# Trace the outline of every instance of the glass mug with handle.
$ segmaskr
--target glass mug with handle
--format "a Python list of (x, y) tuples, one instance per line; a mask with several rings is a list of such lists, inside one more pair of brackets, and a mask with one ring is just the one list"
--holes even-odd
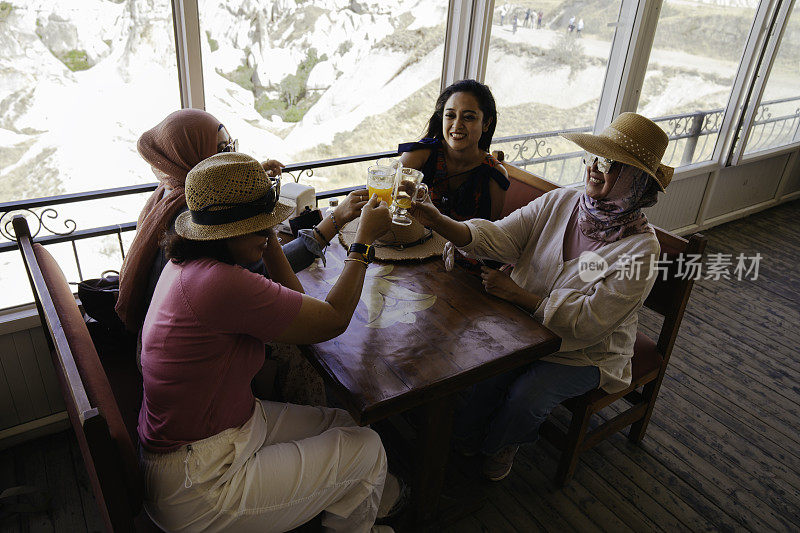
[(393, 223), (400, 225), (410, 225), (413, 221), (408, 217), (407, 211), (412, 205), (412, 201), (424, 201), (428, 193), (428, 188), (426, 184), (422, 183), (423, 175), (421, 171), (411, 168), (401, 168), (397, 174), (394, 183), (392, 208), (394, 215), (392, 219)]

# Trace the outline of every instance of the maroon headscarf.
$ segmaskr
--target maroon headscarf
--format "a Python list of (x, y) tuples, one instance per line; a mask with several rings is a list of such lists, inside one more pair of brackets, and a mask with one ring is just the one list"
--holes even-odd
[[(146, 289), (153, 263), (159, 248), (159, 240), (172, 221), (185, 206), (184, 186), (187, 173), (199, 162), (217, 153), (217, 133), (220, 122), (208, 112), (196, 109), (183, 109), (172, 113), (156, 126), (142, 134), (137, 143), (139, 153), (158, 173), (160, 184), (148, 200), (138, 218), (137, 232), (120, 271), (120, 291), (115, 310), (130, 331), (137, 331), (142, 327), (147, 309), (145, 305)], [(168, 193), (166, 186), (173, 190)]]

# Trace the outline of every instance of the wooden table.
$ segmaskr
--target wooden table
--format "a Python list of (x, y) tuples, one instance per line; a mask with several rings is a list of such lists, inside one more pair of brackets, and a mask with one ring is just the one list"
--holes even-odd
[[(374, 263), (368, 267), (362, 296), (348, 329), (335, 339), (304, 348), (304, 352), (359, 424), (366, 425), (419, 406), (422, 417), (412, 490), (412, 504), (416, 523), (429, 523), (436, 509), (443, 482), (452, 425), (454, 393), (494, 375), (507, 371), (559, 350), (560, 339), (518, 308), (485, 292), (478, 276), (458, 266), (451, 272), (446, 272), (441, 257), (422, 262), (404, 263)], [(346, 251), (335, 241), (327, 251), (327, 267), (313, 266), (297, 274), (308, 295), (324, 299), (341, 271)]]

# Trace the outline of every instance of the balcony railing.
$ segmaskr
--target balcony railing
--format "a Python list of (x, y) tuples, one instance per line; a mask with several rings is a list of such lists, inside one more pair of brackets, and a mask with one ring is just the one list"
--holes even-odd
[[(103, 237), (111, 238), (116, 249), (117, 259), (111, 258), (106, 244), (105, 252), (110, 263), (118, 265), (125, 256), (124, 235), (129, 238), (136, 225), (134, 221), (78, 230), (78, 224), (71, 215), (62, 216), (57, 208), (62, 206), (71, 208), (73, 212), (83, 204), (112, 198), (146, 194), (154, 190), (157, 184), (151, 183), (89, 192), (10, 202), (0, 203), (0, 256), (17, 249), (11, 222), (13, 216), (19, 214), (26, 216), (36, 241), (46, 245), (69, 243), (76, 267), (72, 272), (81, 280), (86, 274), (77, 243), (82, 240)], [(559, 131), (554, 131), (495, 138), (491, 149), (504, 151), (506, 161), (546, 177), (552, 181), (565, 185), (579, 180), (582, 172), (581, 151), (576, 151), (573, 145), (558, 135), (564, 132), (590, 132), (590, 127)], [(672, 166), (679, 166), (708, 159), (713, 151), (724, 109), (714, 109), (692, 113), (665, 116), (654, 119), (668, 134), (670, 142), (663, 161)], [(756, 116), (748, 145), (748, 153), (797, 140), (800, 123), (800, 96), (763, 102)], [(309, 162), (287, 166), (283, 174), (298, 182), (313, 176), (317, 169), (364, 162), (396, 155), (394, 151), (383, 152)], [(317, 200), (344, 196), (358, 186), (317, 192)]]

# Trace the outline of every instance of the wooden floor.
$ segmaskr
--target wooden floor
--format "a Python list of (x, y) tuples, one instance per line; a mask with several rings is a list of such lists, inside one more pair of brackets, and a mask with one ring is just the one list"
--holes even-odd
[[(703, 280), (696, 283), (647, 435), (640, 446), (632, 445), (619, 433), (583, 455), (572, 484), (557, 491), (551, 482), (558, 457), (549, 445), (542, 443), (522, 447), (510, 476), (501, 483), (481, 483), (475, 475), (474, 484), (488, 497), (481, 509), (446, 526), (445, 531), (654, 531), (705, 530), (800, 531), (800, 270), (800, 200), (706, 231), (709, 241), (706, 253), (762, 255), (757, 281)], [(0, 531), (98, 531), (101, 527), (77, 446), (68, 432), (40, 439), (0, 453), (0, 489), (22, 483), (50, 488), (52, 500), (50, 511), (0, 521)], [(447, 482), (455, 484), (466, 471), (479, 465), (455, 460)], [(646, 311), (639, 317), (642, 330), (655, 337), (655, 315)], [(555, 418), (567, 420), (561, 411)], [(613, 416), (613, 409), (602, 416)]]

